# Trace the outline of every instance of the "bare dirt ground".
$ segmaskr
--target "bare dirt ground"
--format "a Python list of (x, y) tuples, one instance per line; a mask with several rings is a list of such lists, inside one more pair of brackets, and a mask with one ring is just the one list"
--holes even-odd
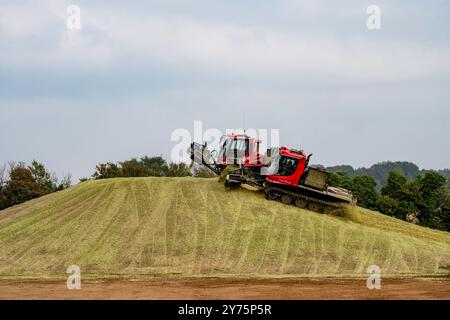
[(351, 299), (443, 299), (450, 300), (450, 280), (432, 280), (414, 279), (382, 280), (380, 289), (367, 290), (366, 280), (243, 280), (207, 279), (209, 280), (188, 280), (152, 282), (113, 281), (99, 282), (82, 282), (81, 290), (67, 290), (65, 281), (57, 282), (36, 282), (0, 281), (0, 299), (157, 299), (195, 299)]

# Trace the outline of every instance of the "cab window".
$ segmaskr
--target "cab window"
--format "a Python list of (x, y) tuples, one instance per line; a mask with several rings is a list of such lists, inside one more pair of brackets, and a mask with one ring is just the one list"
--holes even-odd
[(299, 160), (299, 159), (292, 158), (284, 156), (282, 156), (279, 163), (279, 168), (278, 175), (284, 176), (288, 176), (294, 174), (298, 164)]

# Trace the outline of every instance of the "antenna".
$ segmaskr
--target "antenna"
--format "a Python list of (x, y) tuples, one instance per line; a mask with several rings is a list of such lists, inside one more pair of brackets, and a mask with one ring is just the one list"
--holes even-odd
[(243, 111), (243, 127), (244, 135), (246, 133), (246, 129), (245, 124), (246, 126), (245, 121), (245, 111)]

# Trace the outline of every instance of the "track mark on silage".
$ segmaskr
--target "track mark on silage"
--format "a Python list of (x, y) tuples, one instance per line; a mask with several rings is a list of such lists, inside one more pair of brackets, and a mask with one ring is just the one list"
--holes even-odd
[[(79, 230), (85, 230), (89, 226), (86, 224), (80, 224), (80, 222), (84, 216), (86, 216), (90, 209), (94, 207), (97, 203), (107, 192), (110, 188), (110, 185), (105, 185), (94, 199), (87, 206), (83, 206), (86, 201), (82, 201), (77, 207), (70, 211), (71, 212), (77, 211), (81, 213), (77, 215), (67, 215), (66, 220), (69, 222), (65, 224), (60, 222), (55, 225), (61, 226), (49, 234), (43, 239), (41, 241), (48, 244), (47, 247), (49, 251), (53, 253), (62, 246), (63, 252), (73, 253), (80, 244), (80, 239), (85, 233), (81, 233), (76, 239), (68, 239), (69, 235), (80, 233)], [(62, 261), (53, 262), (46, 260), (48, 265), (62, 265)], [(37, 261), (30, 266), (33, 267), (37, 264)], [(60, 260), (56, 254), (54, 259)], [(50, 239), (47, 242), (46, 239)], [(57, 246), (53, 245), (60, 244)]]
[[(22, 260), (30, 255), (34, 256), (30, 253), (40, 249), (39, 244), (44, 243), (44, 239), (48, 238), (47, 230), (51, 230), (52, 235), (60, 229), (61, 225), (63, 225), (61, 219), (70, 221), (67, 217), (71, 217), (70, 212), (75, 216), (78, 214), (78, 209), (84, 205), (89, 206), (89, 202), (91, 198), (95, 198), (95, 193), (90, 197), (85, 197), (77, 207), (72, 207), (69, 213), (65, 211), (61, 210), (56, 214), (56, 217), (49, 212), (47, 217), (49, 221), (38, 221), (27, 225), (26, 220), (28, 217), (22, 217), (22, 224), (12, 224), (16, 229), (20, 226), (27, 231), (26, 237), (21, 240), (16, 242), (14, 246), (10, 246), (10, 250), (3, 253), (4, 255), (9, 256), (13, 264), (6, 265), (0, 272), (5, 270), (5, 268), (11, 268), (15, 265), (19, 265)], [(36, 217), (30, 217), (34, 221), (39, 220), (39, 214), (36, 213)], [(36, 263), (33, 260), (29, 263)], [(52, 222), (52, 217), (54, 218)]]
[(229, 214), (224, 212), (223, 207), (224, 209), (224, 204), (220, 205), (221, 202), (215, 192), (209, 191), (208, 194), (208, 199), (212, 198), (211, 201), (207, 200), (213, 203), (213, 207), (216, 208), (216, 212), (218, 212), (220, 216), (220, 225), (218, 233), (220, 238), (216, 241), (216, 256), (213, 260), (213, 265), (212, 270), (219, 269), (222, 264), (223, 266), (223, 257), (222, 253), (224, 252), (225, 248), (226, 235), (226, 231), (225, 214)]
[(118, 221), (125, 210), (127, 202), (130, 200), (131, 196), (129, 192), (125, 192), (121, 188), (117, 195), (113, 192), (108, 195), (107, 199), (110, 199), (107, 209), (103, 215), (99, 217), (100, 221), (96, 221), (96, 228), (92, 228), (93, 233), (91, 238), (95, 239), (85, 256), (86, 258), (86, 262), (95, 264), (98, 262), (106, 260), (106, 261), (111, 260), (112, 256), (110, 251), (104, 251), (107, 249), (117, 250), (110, 241), (106, 242), (108, 238), (115, 235), (113, 228), (117, 221)]
[(280, 274), (284, 273), (286, 269), (287, 265), (287, 261), (288, 259), (291, 240), (292, 225), (291, 224), (290, 216), (291, 215), (288, 214), (284, 215), (284, 219), (288, 221), (285, 223), (287, 230), (284, 243), (283, 246), (283, 250), (281, 253), (281, 259), (279, 271)]
[(194, 227), (193, 231), (194, 237), (192, 257), (192, 264), (190, 267), (190, 274), (195, 274), (197, 269), (198, 258), (198, 247), (200, 246), (199, 239), (199, 224), (195, 214), (195, 212), (190, 205), (190, 204), (189, 200), (193, 200), (188, 198), (190, 197), (186, 197), (186, 192), (183, 187), (182, 189), (181, 196), (186, 206), (187, 210), (192, 218), (193, 226)]
[(341, 264), (343, 260), (345, 255), (346, 241), (346, 232), (344, 228), (339, 226), (338, 235), (336, 242), (335, 250), (337, 259), (336, 266), (334, 271), (336, 273), (340, 270)]
[[(234, 201), (231, 202), (232, 205), (229, 207), (233, 208), (234, 213), (235, 213), (231, 229), (228, 234), (229, 234), (226, 241), (226, 247), (225, 245), (226, 250), (224, 250), (224, 263), (225, 269), (231, 269), (234, 263), (233, 264), (232, 258), (234, 246), (233, 243), (233, 238), (237, 229), (238, 223), (241, 219), (242, 214), (244, 205), (244, 201), (234, 193), (230, 191), (229, 195), (230, 194)], [(238, 204), (238, 209), (234, 208), (234, 204), (237, 202)]]
[(366, 264), (379, 264), (383, 273), (418, 273), (445, 272), (438, 267), (448, 265), (450, 248), (447, 243), (441, 241), (442, 235), (438, 234), (433, 242), (396, 233), (342, 219), (338, 219), (264, 200), (259, 194), (244, 190), (225, 191), (217, 182), (190, 178), (137, 178), (87, 182), (55, 196), (55, 201), (48, 203), (48, 198), (38, 199), (36, 206), (25, 205), (26, 212), (14, 208), (8, 216), (0, 218), (0, 256), (0, 276), (24, 272), (31, 274), (61, 275), (67, 262), (79, 264), (84, 272), (98, 276), (117, 274), (133, 277), (141, 275), (160, 276), (164, 274), (191, 275), (230, 275), (257, 276), (288, 275), (293, 276), (350, 275), (365, 274)]
[(258, 274), (264, 265), (266, 256), (267, 248), (271, 240), (273, 231), (273, 225), (275, 220), (278, 213), (278, 211), (277, 209), (274, 213), (271, 209), (270, 211), (272, 214), (270, 227), (267, 233), (266, 241), (265, 242), (263, 252), (261, 259), (261, 261), (257, 269)]

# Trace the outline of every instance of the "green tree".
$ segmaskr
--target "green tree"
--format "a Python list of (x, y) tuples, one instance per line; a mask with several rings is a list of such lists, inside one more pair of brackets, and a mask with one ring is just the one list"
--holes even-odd
[(369, 176), (358, 176), (353, 179), (353, 192), (354, 196), (358, 199), (358, 204), (364, 207), (372, 209), (378, 209), (378, 203), (379, 197), (377, 193), (375, 187), (376, 189), (377, 184), (374, 178)]
[(399, 205), (399, 201), (390, 197), (386, 195), (382, 195), (380, 199), (378, 205), (379, 211), (387, 215), (397, 217)]
[(34, 159), (31, 164), (28, 168), (37, 182), (38, 183), (46, 190), (49, 192), (55, 191), (57, 188), (57, 179), (55, 175), (49, 172), (48, 171), (43, 164), (38, 162)]
[[(398, 161), (396, 162), (386, 161), (375, 164), (368, 168), (363, 167), (356, 169), (348, 165), (343, 165), (327, 167), (326, 170), (332, 172), (336, 172), (340, 171), (345, 172), (352, 178), (362, 175), (367, 175), (373, 177), (377, 183), (376, 189), (378, 193), (384, 185), (385, 186), (387, 183), (388, 176), (390, 172), (395, 171), (402, 173), (408, 180), (412, 180), (416, 178), (422, 171), (413, 163), (409, 162), (402, 162)], [(439, 171), (446, 177), (446, 169)]]
[(445, 186), (446, 180), (443, 176), (435, 171), (430, 171), (425, 173), (424, 177), (420, 179), (420, 192), (421, 190), (423, 196), (429, 198), (433, 198), (433, 199), (437, 196), (437, 192)]
[(3, 200), (2, 200), (4, 207), (8, 207), (13, 205), (22, 203), (26, 201), (49, 193), (49, 191), (42, 187), (36, 180), (31, 171), (27, 168), (21, 163), (17, 164), (11, 164), (9, 176), (9, 180), (6, 185), (3, 191)]
[(335, 187), (339, 187), (347, 189), (353, 191), (354, 186), (352, 180), (346, 172), (331, 172), (328, 179), (328, 185)]
[[(382, 188), (381, 193), (384, 196), (379, 205), (380, 212), (392, 215), (400, 219), (405, 220), (407, 213), (416, 213), (417, 209), (416, 201), (419, 191), (418, 186), (416, 182), (408, 182), (408, 179), (400, 171), (391, 171), (389, 174), (386, 185)], [(396, 207), (395, 212), (392, 212), (393, 208), (393, 203), (390, 199), (396, 200)]]
[(438, 221), (439, 227), (439, 229), (447, 231), (450, 231), (450, 188), (447, 188), (443, 193), (441, 196), (441, 204), (437, 211), (436, 217)]
[(446, 179), (440, 174), (434, 171), (429, 171), (422, 177), (418, 178), (418, 183), (421, 196), (417, 200), (416, 202), (421, 214), (421, 220), (424, 225), (435, 228), (439, 226), (440, 222), (438, 217), (440, 212), (445, 203), (442, 203), (442, 199), (446, 192)]
[(93, 178), (98, 179), (105, 179), (110, 178), (121, 177), (122, 175), (122, 171), (120, 167), (116, 164), (108, 162), (109, 163), (100, 163), (100, 164), (96, 166), (96, 170), (92, 176)]
[(140, 163), (141, 162), (148, 168), (150, 173), (148, 174), (151, 176), (165, 176), (165, 174), (168, 168), (167, 162), (160, 156), (152, 157), (145, 156), (141, 158), (140, 159)]
[(4, 195), (5, 190), (1, 189), (3, 190), (0, 190), (0, 210), (2, 210), (8, 207), (8, 200), (5, 194)]
[(121, 165), (121, 176), (126, 177), (146, 177), (151, 175), (151, 172), (149, 168), (144, 164), (134, 159), (131, 159), (133, 160), (122, 162)]
[(118, 164), (112, 163), (100, 164), (96, 166), (96, 170), (92, 176), (95, 179), (101, 179), (121, 177), (137, 177), (160, 176), (177, 177), (190, 176), (191, 174), (189, 167), (184, 163), (171, 163), (168, 165), (166, 161), (161, 157), (148, 157), (146, 156), (139, 159), (135, 158), (121, 162)]
[(5, 179), (4, 170), (4, 166), (0, 172), (0, 210), (52, 192), (68, 188), (71, 184), (70, 174), (67, 175), (59, 182), (55, 174), (50, 173), (43, 164), (33, 160), (30, 166), (27, 167), (24, 162), (15, 163), (11, 162), (9, 165), (9, 177)]
[(384, 195), (391, 197), (392, 199), (403, 200), (405, 197), (405, 193), (407, 185), (408, 180), (407, 179), (403, 174), (397, 171), (393, 171), (389, 173), (389, 174), (386, 186), (382, 187), (381, 194)]

